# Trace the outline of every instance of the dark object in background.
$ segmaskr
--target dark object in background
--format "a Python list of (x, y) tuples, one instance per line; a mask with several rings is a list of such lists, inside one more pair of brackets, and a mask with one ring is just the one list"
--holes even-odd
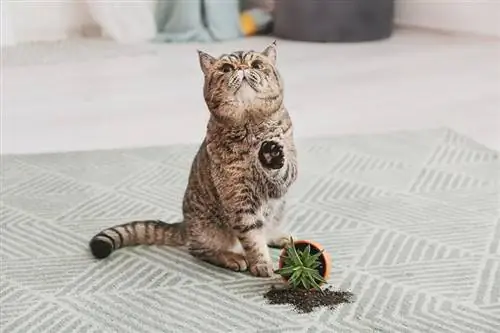
[(355, 42), (379, 40), (390, 37), (393, 30), (394, 0), (276, 0), (274, 14), (274, 25), (273, 34), (279, 38), (303, 41), (318, 42)]

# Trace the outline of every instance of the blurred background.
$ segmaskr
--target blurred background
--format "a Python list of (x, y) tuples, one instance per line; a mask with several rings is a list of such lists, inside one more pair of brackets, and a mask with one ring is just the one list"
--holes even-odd
[(198, 66), (197, 49), (216, 55), (240, 49), (262, 49), (274, 39), (278, 40), (278, 64), (286, 83), (285, 100), (294, 120), (298, 137), (320, 136), (419, 128), (450, 127), (493, 148), (500, 149), (500, 0), (246, 0), (178, 0), (174, 1), (100, 0), (1, 0), (2, 92), (2, 153), (19, 153), (116, 148), (198, 142), (202, 139), (208, 114), (202, 98), (202, 76)]

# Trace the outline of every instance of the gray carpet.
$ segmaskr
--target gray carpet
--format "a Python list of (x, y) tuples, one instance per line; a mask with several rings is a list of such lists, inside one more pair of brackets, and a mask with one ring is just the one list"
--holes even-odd
[(500, 213), (499, 206), (500, 172), (499, 154), (446, 128), (422, 131), (303, 140), (298, 142), (301, 174), (289, 197), (288, 226), (298, 237), (312, 239), (323, 244), (332, 256), (334, 266), (330, 282), (337, 288), (352, 290), (356, 301), (341, 306), (335, 311), (325, 310), (299, 315), (286, 306), (267, 305), (261, 295), (277, 280), (252, 278), (248, 274), (229, 272), (195, 260), (181, 250), (164, 247), (139, 247), (120, 250), (103, 262), (92, 259), (87, 247), (88, 239), (101, 228), (136, 218), (161, 218), (171, 222), (179, 219), (181, 199), (195, 146), (156, 147), (141, 149), (16, 156), (3, 156), (2, 161), (2, 180), (0, 325), (3, 332), (287, 332), (500, 332)]

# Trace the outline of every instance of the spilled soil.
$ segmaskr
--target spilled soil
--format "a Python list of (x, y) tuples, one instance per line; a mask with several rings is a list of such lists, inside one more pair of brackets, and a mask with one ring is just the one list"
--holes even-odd
[(351, 303), (353, 294), (347, 291), (334, 291), (331, 287), (327, 287), (320, 291), (316, 290), (293, 289), (287, 288), (280, 288), (272, 287), (264, 296), (270, 304), (281, 304), (292, 305), (297, 312), (302, 313), (307, 313), (311, 312), (316, 308), (324, 307), (333, 310), (339, 305), (343, 303)]

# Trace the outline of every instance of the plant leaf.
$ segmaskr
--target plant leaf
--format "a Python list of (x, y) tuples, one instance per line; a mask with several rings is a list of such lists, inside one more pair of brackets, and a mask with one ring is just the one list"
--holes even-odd
[(312, 278), (311, 281), (311, 285), (317, 290), (321, 290), (321, 288), (317, 281), (316, 282), (314, 278)]
[(300, 283), (300, 274), (296, 273), (299, 271), (294, 272), (289, 279), (290, 284), (291, 283), (293, 288), (297, 288)]
[(318, 261), (319, 258), (323, 255), (323, 251), (321, 251), (317, 253), (310, 256), (311, 260), (315, 262)]
[(317, 257), (313, 255), (311, 255), (304, 260), (304, 265), (307, 267), (313, 267), (314, 264), (318, 263)]
[(315, 271), (310, 275), (312, 275), (312, 279), (316, 281), (315, 282), (319, 283), (323, 283), (321, 284), (328, 282), (316, 271)]
[(310, 244), (308, 244), (305, 249), (301, 252), (301, 259), (304, 264), (305, 264), (304, 262), (311, 256), (310, 252), (311, 246), (310, 248)]
[(296, 249), (295, 244), (296, 243), (292, 243), (290, 250), (292, 254), (292, 258), (294, 259), (294, 263), (298, 266), (303, 266), (303, 264), (299, 255)]
[(310, 273), (308, 271), (304, 271), (303, 274), (303, 279), (302, 277), (301, 282), (302, 286), (306, 289), (310, 289), (311, 288), (311, 284)]
[(321, 263), (317, 261), (313, 262), (310, 266), (312, 268), (316, 270), (320, 265)]
[(287, 266), (276, 270), (275, 273), (285, 277), (290, 276), (294, 271), (294, 267), (292, 266)]

